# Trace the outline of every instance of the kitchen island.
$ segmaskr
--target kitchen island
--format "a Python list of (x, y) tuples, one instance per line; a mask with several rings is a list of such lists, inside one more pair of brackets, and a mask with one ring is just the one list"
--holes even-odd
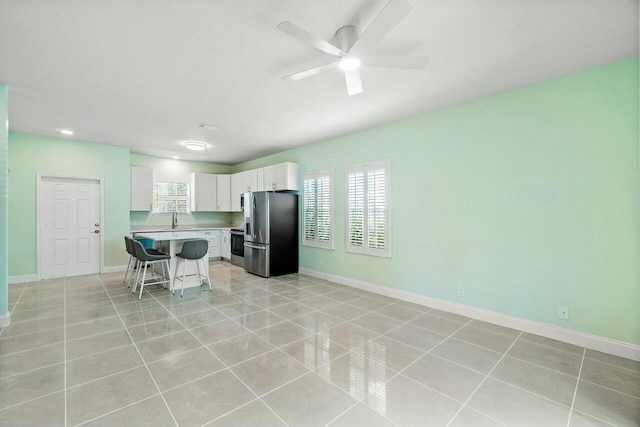
[[(180, 253), (184, 242), (190, 240), (202, 239), (207, 240), (211, 237), (213, 232), (209, 230), (195, 231), (197, 230), (191, 230), (187, 231), (145, 232), (135, 232), (135, 238), (143, 238), (153, 241), (153, 247), (171, 256), (169, 262), (170, 278), (173, 282), (177, 265), (177, 259), (176, 254)], [(187, 263), (186, 277), (184, 284), (185, 288), (200, 286), (200, 281), (197, 275), (197, 271), (195, 262), (191, 261)], [(205, 271), (200, 270), (202, 274), (209, 278), (209, 265), (208, 260), (209, 254), (204, 255), (204, 263), (199, 262), (202, 268), (203, 263)], [(182, 275), (182, 267), (177, 274)]]

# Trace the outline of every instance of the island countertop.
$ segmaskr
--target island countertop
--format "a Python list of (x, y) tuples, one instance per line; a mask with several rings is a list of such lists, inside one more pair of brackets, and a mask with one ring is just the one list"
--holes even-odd
[(135, 232), (135, 238), (144, 238), (156, 241), (173, 241), (180, 240), (203, 239), (210, 239), (213, 230), (186, 230), (184, 231), (144, 232)]

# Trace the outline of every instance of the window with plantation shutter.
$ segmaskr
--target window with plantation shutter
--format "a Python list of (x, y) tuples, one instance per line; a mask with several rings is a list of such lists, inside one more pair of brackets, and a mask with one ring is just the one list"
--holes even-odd
[(387, 257), (391, 256), (389, 237), (389, 195), (390, 161), (383, 161), (375, 163), (348, 167), (346, 172), (347, 200), (347, 230), (346, 248), (348, 252), (360, 253)]
[(184, 183), (154, 182), (153, 191), (153, 213), (171, 213), (175, 212), (180, 213), (190, 213), (190, 193), (189, 185)]
[(305, 174), (303, 181), (303, 192), (302, 199), (303, 203), (302, 242), (303, 245), (333, 249), (333, 170), (314, 172)]

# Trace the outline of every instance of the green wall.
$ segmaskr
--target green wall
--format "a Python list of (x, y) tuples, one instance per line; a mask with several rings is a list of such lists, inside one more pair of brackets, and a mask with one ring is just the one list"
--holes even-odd
[(5, 315), (8, 309), (8, 245), (7, 241), (8, 221), (8, 191), (9, 171), (8, 148), (8, 89), (6, 85), (0, 84), (0, 316)]
[(9, 164), (11, 172), (9, 207), (9, 276), (31, 275), (36, 273), (36, 174), (51, 174), (81, 177), (102, 178), (104, 187), (104, 222), (102, 230), (104, 234), (104, 262), (106, 267), (126, 265), (127, 258), (123, 248), (123, 236), (129, 232), (129, 183), (130, 179), (129, 162), (129, 150), (125, 148), (16, 133), (9, 133)]
[[(131, 153), (129, 163), (133, 166), (141, 166), (154, 168), (154, 180), (162, 182), (189, 182), (189, 173), (194, 172), (225, 174), (230, 172), (232, 166), (202, 162), (167, 159)], [(195, 212), (190, 214), (179, 214), (178, 221), (180, 226), (191, 225), (224, 226), (231, 224), (233, 214), (220, 212)], [(152, 214), (148, 212), (130, 212), (131, 227), (148, 226), (171, 226), (172, 214)]]
[[(638, 143), (638, 57), (632, 58), (416, 117), (237, 165), (234, 172), (286, 161), (299, 162), (302, 172), (335, 168), (335, 250), (300, 247), (300, 266), (451, 301), (640, 345), (640, 273)], [(386, 259), (344, 252), (344, 173), (346, 165), (391, 158), (392, 258)], [(557, 305), (569, 306), (570, 320), (557, 319)], [(465, 287), (465, 298), (457, 297), (457, 287)]]

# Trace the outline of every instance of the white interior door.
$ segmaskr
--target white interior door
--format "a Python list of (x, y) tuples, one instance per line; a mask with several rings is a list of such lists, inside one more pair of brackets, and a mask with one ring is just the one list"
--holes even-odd
[(51, 177), (41, 177), (40, 186), (41, 201), (38, 214), (41, 236), (40, 243), (41, 265), (41, 278), (43, 279), (100, 273), (100, 184), (98, 180)]

